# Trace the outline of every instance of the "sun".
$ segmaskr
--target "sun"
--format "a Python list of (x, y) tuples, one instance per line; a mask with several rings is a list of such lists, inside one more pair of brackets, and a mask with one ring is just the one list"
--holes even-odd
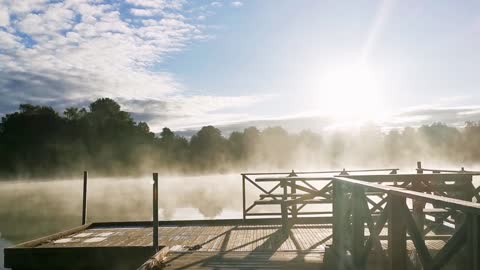
[(382, 104), (382, 89), (380, 76), (364, 65), (354, 65), (350, 66), (337, 67), (328, 69), (320, 78), (316, 95), (323, 107), (322, 111), (326, 112), (338, 120), (367, 121), (374, 121), (380, 118), (384, 115), (384, 107)]

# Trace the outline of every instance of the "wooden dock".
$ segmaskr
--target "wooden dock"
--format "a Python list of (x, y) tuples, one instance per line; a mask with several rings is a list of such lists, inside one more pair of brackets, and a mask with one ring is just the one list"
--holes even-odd
[[(282, 228), (282, 219), (229, 220), (159, 221), (159, 248), (166, 246), (170, 248), (164, 269), (322, 269), (326, 247), (332, 244), (332, 224), (325, 218), (311, 218), (301, 218), (286, 231)], [(6, 267), (14, 269), (62, 269), (66, 265), (70, 265), (69, 269), (135, 269), (153, 254), (152, 243), (152, 222), (118, 222), (116, 223), (93, 223), (40, 239), (24, 243), (12, 248), (6, 249)], [(446, 244), (444, 240), (435, 239), (435, 234), (431, 233), (432, 240), (425, 241), (431, 250), (439, 250)], [(408, 247), (410, 251), (414, 250), (414, 245), (409, 240)], [(380, 235), (386, 239), (387, 233), (385, 229)], [(388, 245), (385, 239), (381, 244)]]
[[(314, 177), (298, 176), (299, 172), (274, 177), (264, 174), (242, 174), (243, 204), (243, 219), (224, 220), (158, 221), (158, 174), (153, 174), (153, 221), (95, 223), (85, 224), (76, 228), (5, 249), (5, 267), (15, 270), (27, 270), (61, 269), (86, 270), (107, 269), (118, 270), (137, 269), (150, 261), (157, 262), (161, 253), (161, 269), (340, 269), (387, 269), (391, 270), (424, 269), (457, 269), (480, 270), (480, 187), (473, 186), (472, 178), (480, 172), (430, 170), (424, 169), (418, 163), (417, 174), (397, 174), (398, 169), (388, 169), (391, 173), (385, 174), (384, 170), (362, 170), (354, 172), (361, 173), (376, 171), (382, 174), (355, 175), (345, 170)], [(244, 185), (248, 182), (260, 191), (259, 198), (247, 208)], [(320, 212), (306, 212), (304, 207), (311, 204), (328, 204), (332, 210)], [(278, 208), (275, 212), (258, 212), (256, 207), (265, 205)], [(262, 187), (262, 183), (273, 183), (273, 188), (267, 189)], [(86, 207), (86, 175), (85, 173), (84, 200)], [(313, 172), (318, 175), (333, 172)], [(84, 214), (82, 222), (87, 221)], [(85, 206), (82, 212), (86, 214)]]

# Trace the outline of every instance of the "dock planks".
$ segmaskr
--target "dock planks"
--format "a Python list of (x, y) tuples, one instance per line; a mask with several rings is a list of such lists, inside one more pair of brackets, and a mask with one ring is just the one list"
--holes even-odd
[[(331, 245), (332, 224), (317, 224), (313, 218), (308, 222), (291, 225), (289, 230), (283, 230), (280, 220), (269, 221), (253, 220), (246, 222), (240, 220), (218, 221), (179, 221), (161, 222), (159, 228), (159, 246), (167, 246), (171, 249), (167, 257), (167, 269), (321, 269), (326, 245)], [(60, 254), (65, 250), (77, 255), (87, 251), (104, 252), (111, 250), (114, 260), (121, 259), (113, 254), (119, 250), (126, 254), (138, 252), (138, 262), (144, 261), (153, 254), (152, 243), (152, 230), (151, 223), (145, 222), (136, 223), (97, 223), (64, 233), (20, 245), (9, 250), (10, 254), (19, 253), (18, 260), (21, 260), (20, 252), (27, 252), (40, 255), (42, 250), (48, 251), (49, 256)], [(438, 250), (444, 245), (445, 240), (426, 240), (428, 247), (432, 250)], [(411, 252), (415, 248), (409, 240), (406, 245)], [(386, 238), (387, 230), (382, 230), (381, 237)], [(36, 257), (36, 262), (42, 262), (42, 257)], [(97, 269), (88, 266), (78, 269)], [(386, 241), (382, 239), (382, 244), (386, 248)], [(13, 265), (19, 261), (9, 261)]]

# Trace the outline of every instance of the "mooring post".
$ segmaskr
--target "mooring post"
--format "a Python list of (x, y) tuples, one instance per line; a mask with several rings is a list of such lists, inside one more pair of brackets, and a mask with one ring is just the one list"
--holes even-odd
[(158, 173), (153, 173), (153, 246), (154, 254), (158, 252), (159, 251), (158, 238), (158, 229), (159, 225), (158, 210)]
[(86, 224), (87, 208), (87, 188), (88, 176), (88, 172), (86, 171), (84, 171), (83, 176), (83, 190), (82, 209), (82, 225), (84, 225)]
[(245, 186), (245, 176), (246, 175), (242, 174), (242, 194), (243, 210), (243, 219), (245, 222), (246, 218), (246, 203)]

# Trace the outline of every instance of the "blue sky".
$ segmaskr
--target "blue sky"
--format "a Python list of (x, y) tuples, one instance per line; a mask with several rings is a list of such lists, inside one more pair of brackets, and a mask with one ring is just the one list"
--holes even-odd
[(82, 0), (55, 1), (37, 0), (13, 1), (0, 0), (0, 115), (12, 111), (22, 102), (50, 105), (60, 110), (69, 106), (84, 106), (94, 99), (103, 96), (115, 98), (139, 120), (146, 120), (155, 131), (166, 125), (177, 130), (196, 128), (208, 124), (240, 128), (250, 124), (273, 125), (290, 125), (296, 118), (305, 129), (318, 130), (359, 125), (372, 122), (386, 128), (418, 125), (439, 121), (460, 126), (466, 121), (480, 120), (480, 78), (477, 74), (480, 69), (480, 1), (365, 1), (282, 1), (278, 0), (242, 1), (127, 0), (122, 1)]

